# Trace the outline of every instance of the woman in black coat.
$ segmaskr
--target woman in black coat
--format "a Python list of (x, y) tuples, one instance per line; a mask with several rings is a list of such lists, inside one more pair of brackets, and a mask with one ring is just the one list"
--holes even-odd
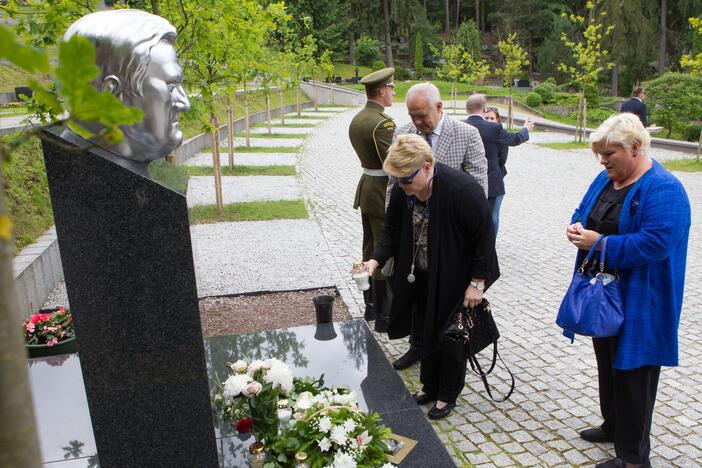
[(465, 382), (466, 360), (443, 349), (440, 339), (441, 332), (447, 327), (452, 309), (461, 299), (465, 307), (472, 307), (480, 303), (484, 292), (499, 276), (491, 219), (484, 191), (472, 176), (434, 161), (431, 149), (424, 139), (417, 135), (401, 135), (390, 148), (383, 169), (398, 180), (392, 191), (386, 215), (384, 229), (375, 248), (372, 259), (365, 264), (370, 273), (394, 256), (395, 262), (392, 289), (394, 293), (388, 334), (391, 339), (406, 337), (413, 326), (422, 327), (424, 332), (420, 376), (424, 388), (414, 396), (419, 405), (437, 401), (427, 415), (434, 420), (447, 416), (453, 408)]

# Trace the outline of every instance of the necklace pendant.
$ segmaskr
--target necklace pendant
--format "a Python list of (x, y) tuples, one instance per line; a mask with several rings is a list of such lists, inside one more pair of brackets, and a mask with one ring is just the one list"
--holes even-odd
[(415, 275), (413, 273), (409, 273), (407, 277), (407, 281), (410, 283), (414, 283), (416, 279)]

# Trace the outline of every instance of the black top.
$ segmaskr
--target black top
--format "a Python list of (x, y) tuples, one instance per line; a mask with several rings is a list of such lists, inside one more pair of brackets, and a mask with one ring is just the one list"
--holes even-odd
[[(619, 230), (619, 221), (624, 201), (633, 184), (631, 184), (618, 190), (613, 187), (613, 183), (609, 182), (601, 194), (597, 202), (588, 216), (586, 224), (586, 229), (595, 231), (605, 236), (618, 234)], [(604, 271), (612, 273), (607, 267)], [(596, 260), (591, 263), (596, 266)], [(596, 253), (595, 258), (599, 257)]]

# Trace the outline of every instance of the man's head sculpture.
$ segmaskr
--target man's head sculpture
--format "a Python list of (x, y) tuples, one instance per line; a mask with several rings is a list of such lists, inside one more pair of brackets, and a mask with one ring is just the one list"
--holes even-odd
[[(121, 126), (125, 138), (110, 149), (125, 159), (144, 164), (163, 157), (182, 144), (183, 135), (178, 126), (179, 114), (188, 110), (190, 105), (182, 85), (183, 72), (178, 63), (174, 45), (177, 36), (176, 29), (165, 19), (143, 11), (126, 9), (96, 12), (83, 17), (70, 26), (62, 39), (67, 40), (76, 35), (84, 37), (91, 41), (96, 49), (96, 64), (101, 71), (92, 84), (100, 91), (108, 90), (121, 100), (123, 104), (140, 108), (144, 113), (142, 122), (132, 126)], [(101, 129), (85, 124), (93, 132)]]

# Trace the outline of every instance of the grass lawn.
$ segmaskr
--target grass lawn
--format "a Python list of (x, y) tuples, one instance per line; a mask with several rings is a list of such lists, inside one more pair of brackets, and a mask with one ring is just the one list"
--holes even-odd
[(15, 248), (18, 250), (32, 243), (48, 228), (54, 223), (46, 173), (40, 144), (38, 139), (32, 138), (28, 144), (13, 153), (9, 163), (3, 163), (3, 176), (6, 186), (6, 200), (11, 220), (14, 225), (13, 231)]
[(303, 219), (308, 218), (308, 214), (304, 204), (303, 200), (281, 200), (276, 201), (244, 202), (224, 205), (221, 218), (217, 218), (215, 205), (209, 205), (197, 206), (190, 209), (189, 214), (191, 224), (205, 224), (219, 222), (244, 221), (264, 221), (278, 219)]
[[(269, 138), (273, 139), (288, 138), (296, 138), (303, 139), (307, 137), (307, 134), (300, 134), (270, 133), (272, 134), (266, 133), (251, 133), (248, 135), (252, 138)], [(245, 138), (246, 134), (244, 133), (234, 133), (234, 137)], [(272, 131), (275, 132), (274, 128), (272, 128)]]
[[(280, 165), (262, 166), (257, 166), (235, 165), (233, 169), (228, 166), (222, 166), (222, 176), (292, 176), (296, 175), (295, 166)], [(200, 166), (180, 166), (178, 167), (190, 176), (210, 176), (214, 175), (214, 170), (212, 167)]]
[[(235, 154), (238, 153), (297, 153), (299, 150), (299, 146), (293, 147), (286, 146), (284, 147), (260, 147), (254, 146), (248, 147), (242, 146), (240, 147), (235, 147)], [(228, 147), (224, 146), (220, 148), (220, 152), (223, 157), (227, 157), (225, 153), (228, 153)], [(206, 147), (200, 150), (201, 153), (211, 153), (211, 147)]]
[(694, 159), (686, 159), (682, 160), (675, 160), (667, 161), (662, 163), (663, 166), (670, 171), (691, 172), (698, 172), (702, 171), (702, 160), (698, 161)]
[(21, 116), (26, 114), (28, 112), (24, 106), (14, 106), (10, 107), (0, 108), (0, 117), (6, 117)]
[[(13, 92), (17, 86), (18, 87), (27, 86), (30, 78), (33, 76), (11, 64), (0, 64), (0, 92)], [(45, 85), (51, 82), (52, 76), (49, 74), (41, 74), (35, 77), (40, 83)]]
[(586, 149), (590, 148), (590, 142), (579, 142), (574, 141), (570, 142), (548, 143), (539, 143), (536, 145), (553, 149), (565, 150), (578, 149)]

